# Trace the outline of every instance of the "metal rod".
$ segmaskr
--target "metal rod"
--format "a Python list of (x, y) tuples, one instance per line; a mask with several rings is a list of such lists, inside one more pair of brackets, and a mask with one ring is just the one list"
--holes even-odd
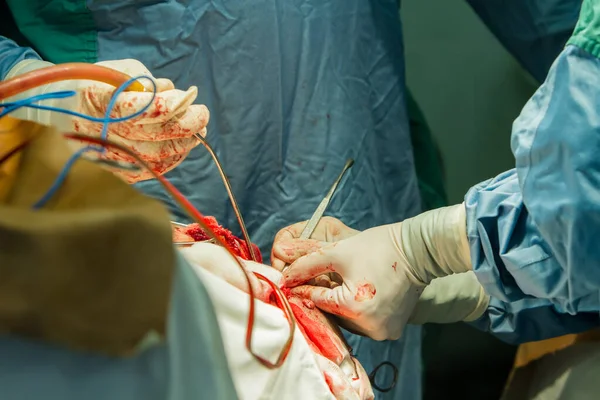
[(224, 171), (220, 162), (216, 154), (204, 137), (197, 133), (194, 135), (204, 146), (207, 149), (216, 165), (227, 191), (229, 198), (231, 202), (238, 222), (242, 231), (243, 236), (253, 261), (257, 262), (258, 261), (248, 233), (240, 210), (232, 190), (230, 182)]
[(189, 225), (187, 224), (181, 223), (173, 221), (171, 221), (171, 224), (182, 227), (186, 227)]

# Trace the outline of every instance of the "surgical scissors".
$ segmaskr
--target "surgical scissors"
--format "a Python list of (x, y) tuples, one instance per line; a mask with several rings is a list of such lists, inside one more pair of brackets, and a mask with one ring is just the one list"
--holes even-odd
[[(398, 369), (394, 364), (389, 361), (383, 361), (375, 367), (369, 376), (369, 379), (374, 389), (375, 389), (381, 392), (388, 392), (397, 385), (398, 375)], [(348, 159), (342, 171), (332, 186), (315, 211), (300, 235), (299, 239), (310, 239), (330, 202), (333, 195), (347, 170), (354, 164), (354, 159)], [(382, 387), (377, 384), (376, 379), (379, 372), (385, 365), (391, 368), (393, 376), (391, 383), (386, 387)], [(343, 337), (344, 342), (352, 354), (352, 349)]]
[(322, 200), (305, 227), (302, 232), (299, 238), (302, 239), (309, 239), (312, 235), (328, 206), (338, 186), (346, 172), (353, 166), (354, 160), (351, 158), (346, 161), (346, 162), (340, 174), (335, 181), (326, 195)]

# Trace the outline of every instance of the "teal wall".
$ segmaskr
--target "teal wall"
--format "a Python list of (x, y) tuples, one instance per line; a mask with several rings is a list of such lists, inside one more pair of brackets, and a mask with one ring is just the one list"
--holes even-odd
[(407, 83), (424, 113), (442, 152), (445, 164), (449, 202), (460, 202), (468, 188), (505, 170), (513, 167), (514, 163), (510, 150), (510, 133), (512, 122), (535, 89), (536, 85), (486, 28), (466, 2), (442, 0), (402, 0), (402, 11), (406, 49)]

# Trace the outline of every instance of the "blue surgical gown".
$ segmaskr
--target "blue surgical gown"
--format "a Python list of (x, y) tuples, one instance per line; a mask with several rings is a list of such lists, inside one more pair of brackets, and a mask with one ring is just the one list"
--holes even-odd
[(237, 396), (229, 370), (217, 321), (207, 291), (183, 257), (178, 255), (168, 320), (166, 341), (150, 344), (136, 355), (126, 358), (115, 358), (77, 352), (45, 343), (4, 336), (0, 336), (0, 398), (4, 400), (30, 400), (35, 399), (64, 400), (186, 400), (202, 398), (213, 399), (236, 400)]
[(465, 197), (467, 212), (467, 228), (475, 273), (492, 299), (488, 312), (474, 325), (493, 332), (505, 340), (515, 342), (537, 340), (569, 333), (575, 333), (600, 326), (600, 255), (598, 241), (600, 234), (600, 54), (600, 1), (584, 0), (578, 24), (566, 47), (553, 64), (544, 82), (526, 105), (513, 125), (511, 146), (516, 160), (516, 168), (472, 188)]

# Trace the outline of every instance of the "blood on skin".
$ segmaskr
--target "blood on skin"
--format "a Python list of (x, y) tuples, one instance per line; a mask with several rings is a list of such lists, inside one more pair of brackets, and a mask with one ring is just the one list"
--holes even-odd
[(340, 306), (340, 304), (334, 301), (330, 290), (322, 288), (312, 288), (308, 286), (298, 286), (300, 287), (290, 288), (283, 287), (282, 290), (287, 291), (291, 291), (293, 295), (299, 296), (299, 297), (304, 299), (309, 298), (312, 290), (327, 290), (329, 293), (327, 298), (322, 300), (327, 303), (327, 307), (330, 313), (348, 319), (355, 319), (360, 317), (361, 313), (352, 310), (346, 307)]
[(373, 284), (367, 282), (358, 286), (357, 291), (355, 297), (354, 296), (355, 301), (360, 302), (371, 299), (375, 296), (376, 292), (376, 289)]
[[(297, 325), (302, 334), (304, 338), (306, 338), (308, 344), (312, 351), (315, 353), (323, 356), (323, 355), (320, 349), (313, 341), (309, 339), (309, 335), (307, 334), (306, 329), (301, 323), (298, 323)], [(291, 305), (290, 303), (290, 308), (295, 316), (298, 311), (299, 307)]]
[[(206, 216), (203, 221), (208, 227), (212, 229), (214, 233), (227, 243), (237, 256), (246, 260), (251, 260), (252, 258), (246, 242), (232, 234), (230, 231), (218, 224), (218, 223), (214, 217)], [(192, 239), (189, 241), (205, 241), (211, 239), (203, 230), (199, 224), (191, 224), (185, 227), (172, 226), (173, 241), (186, 241), (186, 237)], [(263, 263), (262, 256), (258, 247), (254, 244), (252, 244), (255, 256), (257, 257), (257, 262)]]
[(282, 288), (282, 292), (288, 299), (291, 309), (306, 340), (318, 350), (317, 353), (328, 359), (338, 365), (349, 355), (349, 351), (341, 337), (341, 333), (337, 327), (329, 321), (321, 311), (317, 308), (308, 308), (299, 296), (292, 294), (289, 288)]
[(323, 325), (319, 324), (308, 316), (307, 312), (294, 303), (290, 303), (291, 308), (297, 320), (299, 325), (303, 327), (305, 338), (310, 342), (318, 349), (320, 354), (332, 361), (342, 358), (339, 350), (336, 345), (332, 340), (332, 335), (335, 335), (334, 332), (328, 329)]
[(392, 267), (394, 270), (395, 272), (397, 268), (397, 262), (394, 262), (392, 266)]
[(323, 373), (325, 381), (329, 388), (332, 393), (334, 393), (334, 384), (332, 378), (325, 372)]

